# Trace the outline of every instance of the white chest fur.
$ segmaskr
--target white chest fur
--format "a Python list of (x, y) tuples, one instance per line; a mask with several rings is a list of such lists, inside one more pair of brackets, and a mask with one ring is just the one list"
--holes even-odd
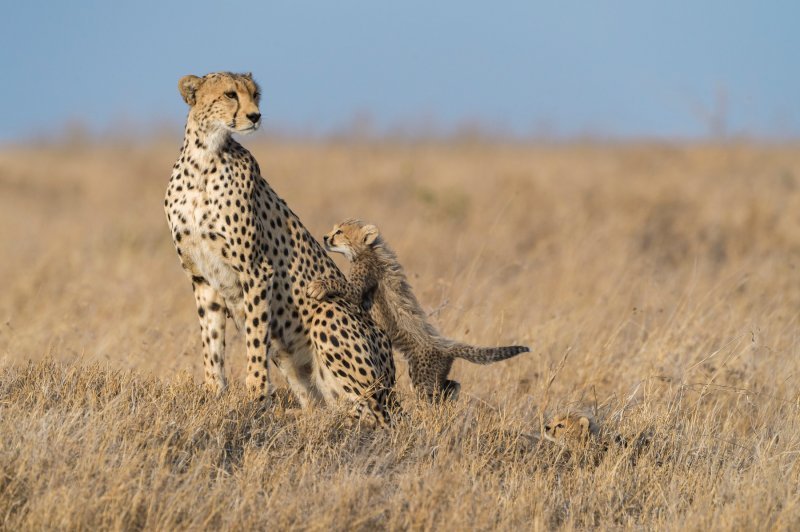
[(181, 234), (179, 246), (185, 267), (194, 275), (204, 278), (209, 284), (228, 298), (236, 296), (241, 291), (238, 274), (222, 254), (223, 240), (217, 236), (219, 214), (211, 207), (206, 190), (195, 186), (178, 192), (178, 199), (175, 203), (170, 218), (173, 228), (173, 234)]

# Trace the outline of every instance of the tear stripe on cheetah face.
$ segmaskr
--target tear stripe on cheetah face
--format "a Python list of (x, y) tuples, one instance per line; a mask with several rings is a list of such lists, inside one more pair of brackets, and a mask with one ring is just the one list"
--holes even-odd
[(209, 147), (210, 151), (232, 133), (248, 134), (258, 129), (261, 123), (261, 116), (259, 108), (260, 88), (250, 74), (214, 73), (200, 78), (192, 75), (184, 76), (179, 82), (179, 90), (186, 103), (190, 105), (189, 121), (193, 121), (205, 131), (207, 139), (214, 141)]
[(230, 315), (245, 334), (247, 357), (247, 388), (261, 401), (268, 397), (270, 358), (274, 361), (303, 405), (316, 401), (349, 400), (374, 417), (376, 424), (389, 425), (396, 374), (389, 339), (361, 309), (340, 301), (315, 301), (304, 296), (308, 283), (318, 275), (344, 279), (338, 268), (264, 178), (254, 157), (230, 136), (254, 130), (260, 123), (258, 87), (250, 75), (221, 72), (201, 77), (185, 76), (179, 83), (180, 94), (190, 106), (182, 149), (172, 171), (164, 206), (173, 240), (182, 265), (191, 280), (200, 319), (206, 382), (211, 389), (220, 392), (226, 387), (224, 366), (226, 317)]
[(343, 299), (368, 311), (382, 329), (388, 333), (395, 348), (404, 354), (409, 363), (409, 372), (413, 387), (429, 399), (441, 396), (455, 398), (458, 394), (458, 382), (447, 380), (454, 358), (462, 358), (474, 363), (486, 364), (506, 359), (530, 350), (523, 346), (512, 346), (489, 348), (470, 346), (442, 337), (428, 321), (409, 284), (406, 275), (395, 254), (386, 243), (376, 226), (354, 219), (348, 219), (334, 227), (323, 239), (327, 250), (344, 254), (352, 263), (349, 281), (320, 277), (309, 286), (308, 296), (318, 300)]

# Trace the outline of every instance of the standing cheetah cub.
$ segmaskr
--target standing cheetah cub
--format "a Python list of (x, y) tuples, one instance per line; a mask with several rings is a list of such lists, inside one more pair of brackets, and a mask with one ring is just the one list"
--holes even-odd
[(486, 364), (507, 359), (530, 350), (524, 346), (512, 346), (492, 348), (476, 347), (464, 344), (442, 337), (428, 321), (410, 286), (394, 252), (386, 244), (376, 227), (354, 219), (350, 219), (334, 226), (331, 232), (322, 238), (327, 251), (343, 253), (352, 263), (349, 281), (330, 277), (316, 279), (309, 284), (307, 295), (317, 300), (341, 298), (370, 312), (373, 319), (390, 337), (393, 347), (405, 355), (409, 363), (409, 372), (413, 388), (430, 400), (437, 396), (455, 399), (460, 389), (460, 383), (446, 379), (455, 358), (461, 358), (477, 364)]

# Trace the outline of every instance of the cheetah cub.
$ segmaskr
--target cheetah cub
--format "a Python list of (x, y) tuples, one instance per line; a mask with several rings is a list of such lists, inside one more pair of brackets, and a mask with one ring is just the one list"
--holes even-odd
[(334, 226), (333, 230), (322, 238), (327, 251), (342, 253), (352, 264), (349, 281), (333, 278), (318, 278), (309, 284), (306, 295), (317, 300), (341, 298), (368, 311), (377, 323), (390, 337), (393, 347), (404, 354), (409, 363), (409, 373), (413, 388), (431, 401), (436, 397), (456, 399), (461, 385), (447, 378), (454, 359), (458, 357), (477, 364), (486, 364), (507, 359), (530, 350), (524, 346), (511, 346), (490, 348), (467, 345), (442, 337), (428, 321), (409, 284), (406, 276), (394, 253), (385, 242), (376, 227), (354, 219), (349, 219)]
[(594, 417), (589, 414), (569, 412), (568, 413), (555, 415), (545, 426), (545, 430), (544, 437), (548, 440), (553, 442), (562, 444), (567, 443), (585, 443), (594, 438), (598, 437), (600, 433), (600, 429)]
[(632, 464), (636, 463), (640, 455), (650, 446), (653, 436), (652, 431), (647, 430), (633, 436), (616, 433), (609, 433), (607, 429), (601, 427), (592, 415), (585, 412), (568, 412), (554, 415), (545, 425), (544, 438), (568, 450), (578, 450), (589, 451), (595, 465), (599, 464), (607, 451), (612, 448), (625, 449), (628, 453), (628, 458)]

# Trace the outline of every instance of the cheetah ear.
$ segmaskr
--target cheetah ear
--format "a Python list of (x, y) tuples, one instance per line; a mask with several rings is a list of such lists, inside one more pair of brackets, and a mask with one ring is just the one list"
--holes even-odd
[(252, 72), (247, 72), (243, 74), (244, 76), (252, 80), (253, 79)]
[(188, 75), (181, 78), (178, 85), (181, 96), (188, 105), (193, 106), (196, 102), (196, 91), (202, 83), (202, 79), (192, 75)]
[(365, 225), (363, 228), (364, 235), (363, 239), (363, 243), (370, 246), (376, 243), (380, 235), (378, 230), (376, 226), (372, 225)]
[(586, 434), (588, 435), (590, 431), (590, 421), (587, 416), (582, 416), (578, 421), (578, 422), (582, 429), (582, 433)]

